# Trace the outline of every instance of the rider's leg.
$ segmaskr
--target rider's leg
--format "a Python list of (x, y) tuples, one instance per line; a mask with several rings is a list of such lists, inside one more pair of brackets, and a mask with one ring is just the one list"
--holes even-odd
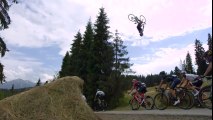
[(173, 98), (174, 96), (174, 101), (175, 101), (174, 105), (178, 105), (176, 104), (180, 103), (180, 100), (177, 98), (175, 89), (177, 85), (181, 82), (180, 79), (176, 78), (175, 78), (170, 87), (170, 91), (171, 91)]

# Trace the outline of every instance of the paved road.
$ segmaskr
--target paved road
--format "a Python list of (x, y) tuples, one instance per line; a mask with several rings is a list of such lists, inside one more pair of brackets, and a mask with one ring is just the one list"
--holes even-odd
[(151, 120), (212, 120), (212, 110), (206, 109), (193, 109), (189, 110), (175, 109), (168, 109), (166, 110), (149, 110), (131, 111), (112, 111), (100, 112), (96, 112), (97, 115), (104, 120), (144, 120), (142, 119)]

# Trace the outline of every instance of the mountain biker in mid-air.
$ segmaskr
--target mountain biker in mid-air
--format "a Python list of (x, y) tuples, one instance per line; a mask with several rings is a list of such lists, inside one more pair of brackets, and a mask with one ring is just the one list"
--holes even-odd
[(145, 23), (143, 21), (139, 20), (137, 24), (137, 28), (139, 32), (140, 36), (143, 36), (144, 26)]
[(175, 89), (177, 86), (181, 81), (177, 76), (167, 75), (166, 74), (164, 71), (161, 71), (159, 75), (160, 75), (161, 79), (161, 81), (159, 85), (159, 89), (162, 88), (163, 83), (166, 82), (166, 87), (165, 88), (166, 90), (168, 86), (170, 89), (169, 89), (171, 94), (172, 94), (174, 101), (175, 101), (173, 105), (176, 105), (180, 103), (180, 101), (177, 97), (176, 94)]

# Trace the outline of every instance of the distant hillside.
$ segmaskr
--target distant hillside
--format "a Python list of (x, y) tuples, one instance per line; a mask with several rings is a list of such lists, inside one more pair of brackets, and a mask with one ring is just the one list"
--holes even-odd
[(101, 120), (101, 119), (97, 117), (82, 97), (82, 90), (84, 81), (78, 77), (75, 76), (71, 77), (66, 76), (68, 77), (61, 78), (42, 86), (35, 87), (29, 90), (13, 96), (4, 99), (0, 101), (0, 120)]
[(36, 86), (34, 85), (36, 84), (28, 80), (18, 79), (14, 79), (16, 80), (8, 81), (6, 83), (0, 84), (0, 89), (11, 89), (12, 87), (12, 85), (14, 85), (14, 89), (19, 89), (32, 87)]

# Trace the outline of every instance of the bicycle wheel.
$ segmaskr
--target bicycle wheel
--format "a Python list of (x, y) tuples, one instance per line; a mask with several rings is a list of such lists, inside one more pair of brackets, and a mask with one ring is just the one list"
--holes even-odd
[(135, 15), (131, 14), (129, 14), (128, 17), (129, 20), (133, 22), (135, 22)]
[(201, 105), (202, 106), (206, 108), (212, 109), (212, 96), (211, 91), (212, 87), (209, 85), (210, 86), (203, 87), (200, 91), (199, 95), (198, 96), (199, 101)]
[(130, 100), (129, 103), (131, 107), (132, 110), (137, 110), (141, 107), (140, 106), (139, 102), (135, 99), (134, 98)]
[(142, 15), (140, 15), (140, 20), (144, 22), (145, 24), (146, 22), (146, 18)]
[(180, 103), (178, 105), (179, 108), (184, 109), (188, 109), (192, 106), (190, 105), (194, 105), (194, 98), (191, 98), (191, 94), (190, 96), (189, 92), (183, 91), (181, 93), (177, 94), (177, 98), (181, 99), (180, 100)]
[(154, 104), (157, 109), (162, 110), (166, 109), (168, 106), (169, 105), (169, 101), (166, 95), (162, 93), (158, 93), (154, 98)]
[(144, 105), (145, 109), (150, 110), (152, 110), (154, 106), (154, 101), (152, 97), (150, 96), (146, 96), (144, 103), (145, 107)]
[(196, 100), (194, 94), (193, 95), (191, 91), (187, 91), (188, 95), (189, 94), (191, 102), (190, 100), (190, 104), (188, 108), (186, 109), (191, 109), (193, 106), (194, 108), (194, 106), (196, 102), (195, 103)]
[(101, 107), (102, 111), (105, 111), (107, 108), (107, 104), (104, 99), (103, 101), (102, 99), (101, 103)]

